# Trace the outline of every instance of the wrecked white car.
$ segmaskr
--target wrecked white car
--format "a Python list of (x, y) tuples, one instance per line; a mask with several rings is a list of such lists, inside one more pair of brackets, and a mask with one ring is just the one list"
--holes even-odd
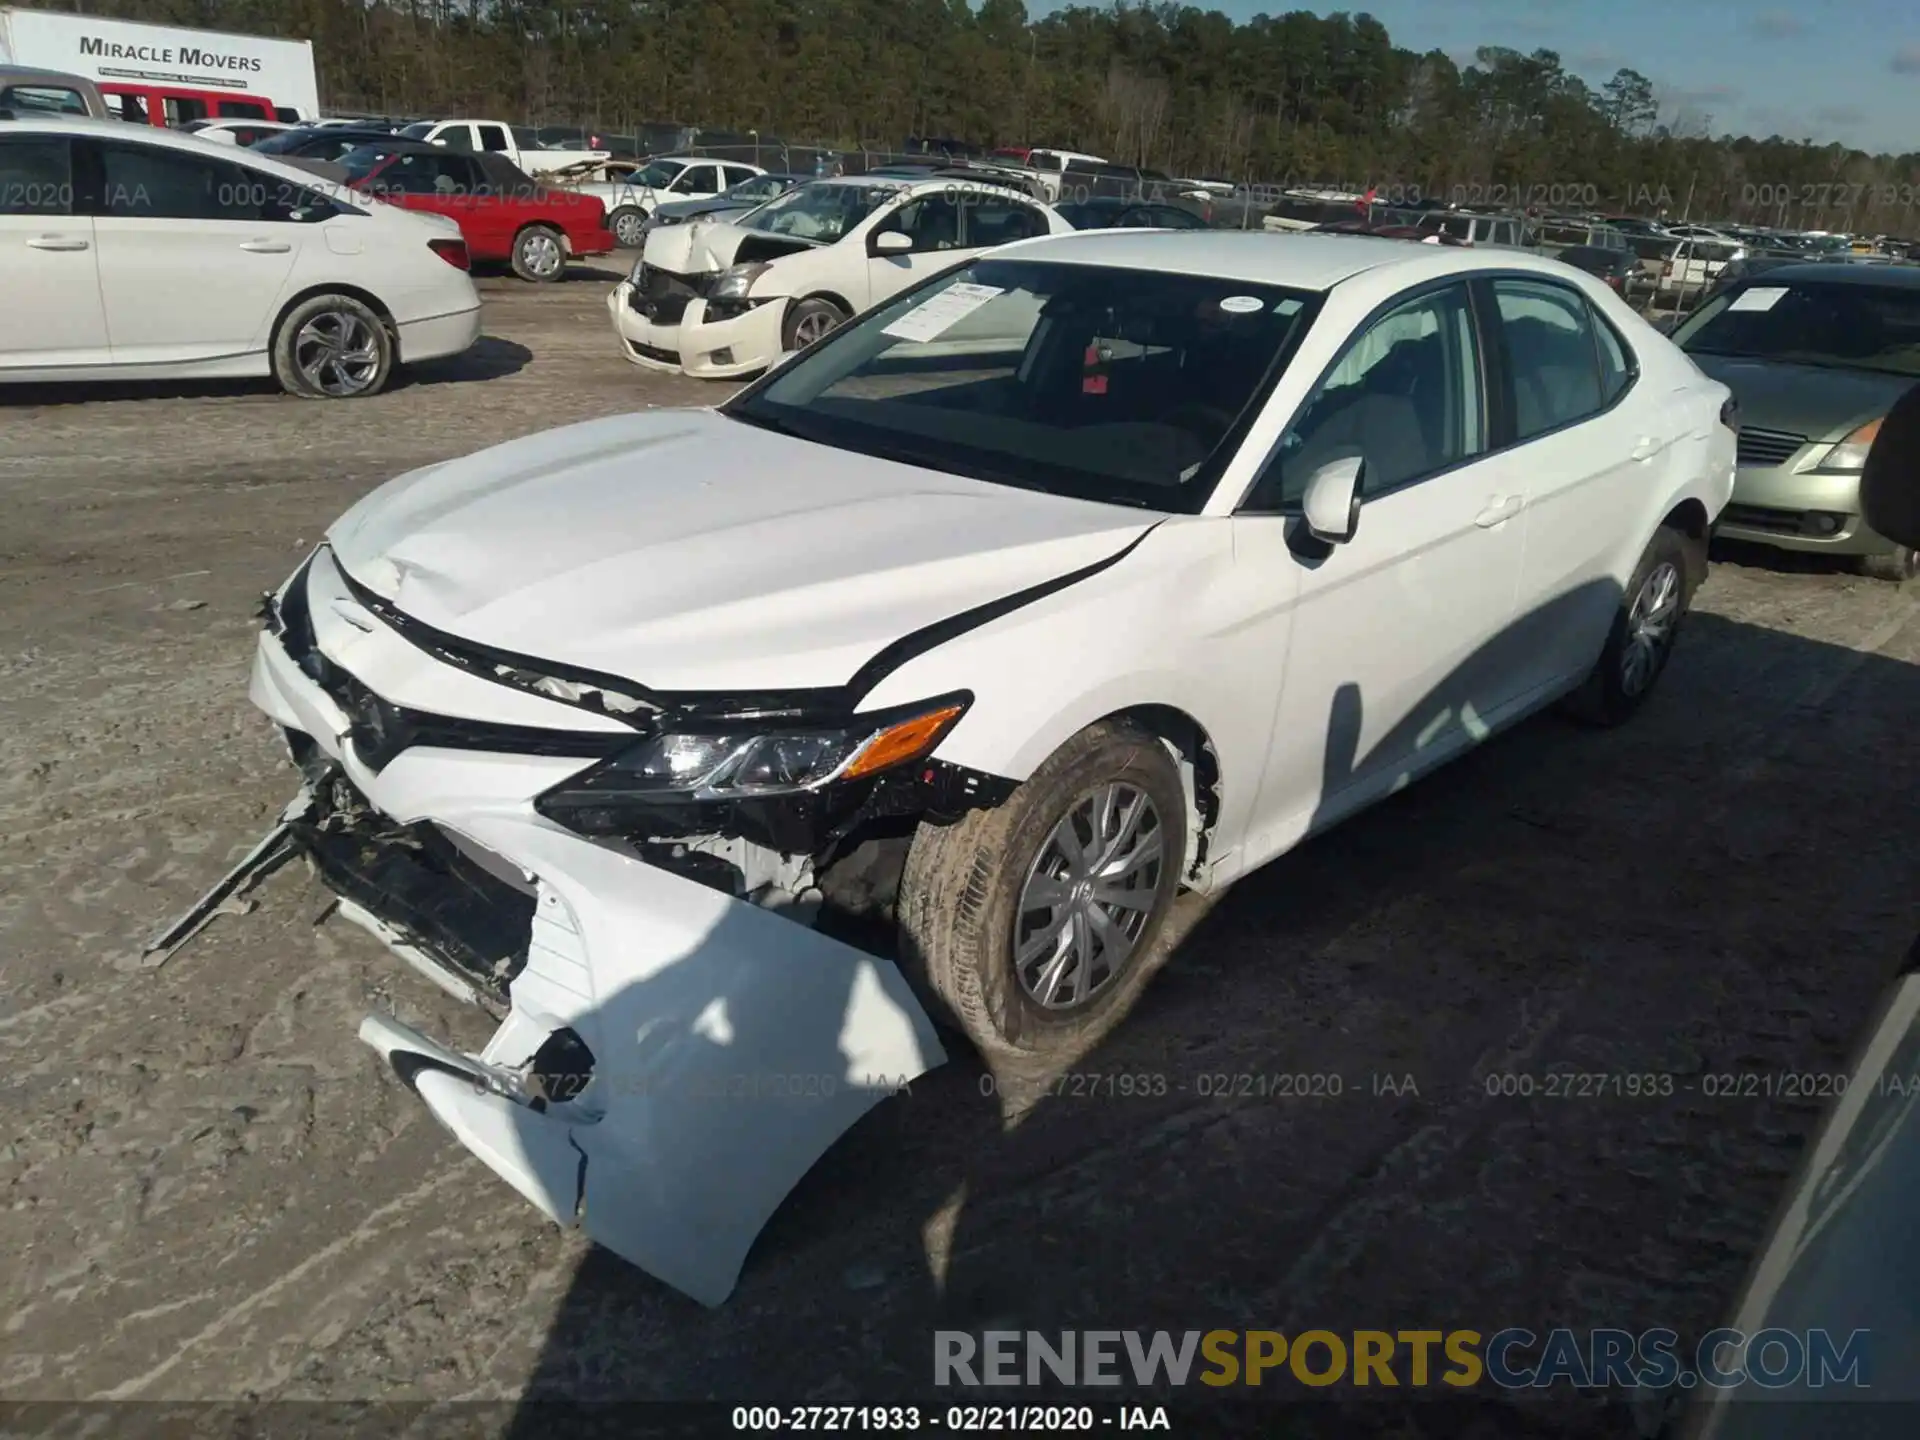
[(557, 175), (568, 189), (599, 199), (607, 213), (607, 226), (622, 248), (635, 248), (643, 242), (649, 219), (662, 205), (710, 200), (765, 173), (760, 167), (740, 162), (718, 162), (699, 156), (657, 157), (640, 166), (601, 163), (571, 167)]
[(718, 380), (752, 375), (817, 339), (856, 314), (990, 248), (1038, 236), (1072, 233), (1073, 225), (1015, 185), (988, 182), (968, 172), (914, 182), (884, 176), (845, 177), (802, 184), (735, 221), (710, 221), (653, 230), (646, 238), (642, 259), (608, 297), (609, 314), (627, 359), (643, 368)]
[[(282, 728), (305, 782), (282, 827), (236, 874), (302, 850), (353, 917), (440, 984), (505, 1016), (483, 1053), (467, 1056), (381, 1016), (361, 1032), (460, 1140), (544, 1211), (708, 1304), (728, 1295), (755, 1234), (806, 1169), (877, 1100), (945, 1058), (930, 1015), (990, 1053), (1070, 1062), (1127, 1011), (1177, 892), (1214, 890), (1557, 698), (1602, 724), (1631, 716), (1664, 668), (1734, 474), (1728, 395), (1594, 279), (1546, 260), (1350, 237), (1094, 232), (1015, 244), (937, 276), (848, 324), (714, 409), (641, 412), (538, 434), (398, 478), (357, 504), (265, 607), (250, 694)], [(1525, 430), (1580, 389), (1581, 365), (1600, 410)], [(898, 943), (839, 940), (877, 917)]]

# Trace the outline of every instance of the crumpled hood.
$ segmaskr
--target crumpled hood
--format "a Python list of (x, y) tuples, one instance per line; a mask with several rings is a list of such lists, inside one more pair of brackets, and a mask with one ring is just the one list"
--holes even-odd
[(1885, 413), (1914, 381), (1907, 377), (1735, 357), (1699, 354), (1689, 356), (1706, 375), (1727, 385), (1739, 402), (1742, 425), (1805, 435), (1814, 440), (1839, 440), (1861, 425)]
[(697, 217), (682, 224), (656, 228), (648, 234), (643, 247), (643, 261), (651, 268), (678, 275), (696, 274), (722, 270), (731, 264), (735, 253), (747, 232), (723, 220)]
[(673, 410), (619, 416), (544, 432), (400, 477), (364, 498), (333, 526), (328, 536), (346, 573), (419, 621), (481, 645), (619, 676), (657, 690), (768, 690), (842, 685), (889, 643), (947, 618), (1114, 556), (1153, 526), (1151, 513), (1001, 486), (863, 456), (760, 430), (708, 410)]

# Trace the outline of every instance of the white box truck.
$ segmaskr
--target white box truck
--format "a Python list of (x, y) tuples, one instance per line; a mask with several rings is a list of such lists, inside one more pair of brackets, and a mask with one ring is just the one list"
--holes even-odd
[(94, 80), (119, 119), (180, 128), (192, 121), (228, 118), (291, 121), (318, 118), (319, 96), (311, 42), (191, 29), (0, 5), (0, 63), (64, 71)]

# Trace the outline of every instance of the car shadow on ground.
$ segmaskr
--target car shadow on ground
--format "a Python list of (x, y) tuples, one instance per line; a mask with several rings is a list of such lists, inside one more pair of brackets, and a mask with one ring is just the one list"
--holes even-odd
[[(593, 262), (572, 262), (566, 266), (559, 277), (546, 284), (568, 284), (585, 282), (611, 284), (626, 278), (630, 265), (617, 271), (607, 267), (615, 257), (597, 257)], [(522, 281), (507, 264), (475, 263), (472, 272), (475, 280), (483, 282), (483, 293), (504, 290), (531, 289), (541, 282)]]
[[(1712, 548), (1712, 557), (1716, 562), (1785, 574), (1814, 575), (1858, 575), (1864, 584), (1870, 578), (1861, 574), (1856, 557), (1784, 549), (1755, 542), (1722, 538), (1715, 541)], [(1890, 595), (1896, 591), (1893, 585), (1885, 584)]]
[(523, 344), (494, 335), (483, 335), (470, 349), (460, 354), (405, 367), (395, 377), (389, 389), (398, 389), (500, 379), (517, 374), (536, 358), (532, 350)]
[[(1260, 1388), (944, 1390), (933, 1383), (937, 1330), (1246, 1330), (1669, 1328), (1694, 1339), (1720, 1322), (1820, 1110), (1702, 1100), (1690, 1077), (1718, 1069), (1831, 1068), (1842, 1060), (1919, 923), (1904, 832), (1883, 823), (1920, 780), (1909, 729), (1920, 708), (1920, 667), (1697, 613), (1658, 692), (1624, 729), (1589, 731), (1549, 714), (1530, 720), (1249, 876), (1195, 918), (1126, 1022), (1064, 1072), (1016, 1094), (956, 1041), (954, 1058), (867, 1114), (802, 1180), (760, 1237), (731, 1300), (706, 1310), (599, 1248), (586, 1255), (553, 1317), (509, 1434), (536, 1440), (570, 1402), (687, 1399), (830, 1404), (1159, 1401), (1234, 1433), (1461, 1437), (1631, 1435), (1634, 1417), (1622, 1397), (1453, 1390), (1436, 1380), (1423, 1389), (1309, 1388), (1281, 1368)], [(1487, 662), (1553, 633), (1565, 616), (1546, 606), (1456, 668), (1391, 732), (1361, 747), (1366, 697), (1347, 685), (1335, 695), (1326, 744), (1326, 791), (1471, 698)], [(1568, 1069), (1676, 1076), (1664, 1098), (1559, 1101), (1498, 1097), (1490, 1077)], [(1845, 863), (1809, 870), (1808, 807)], [(1253, 1415), (1223, 1408), (1226, 1393), (1257, 1402)], [(1590, 592), (1562, 608), (1590, 614)], [(841, 1063), (827, 1035), (821, 1065)]]
[[(132, 381), (35, 383), (0, 386), (0, 408), (32, 408), (82, 405), (95, 403), (179, 399), (221, 399), (309, 403), (286, 393), (269, 377), (253, 377), (238, 379), (136, 382)], [(519, 373), (534, 358), (531, 350), (519, 342), (484, 334), (473, 346), (459, 355), (397, 367), (384, 394), (415, 387), (498, 379)]]

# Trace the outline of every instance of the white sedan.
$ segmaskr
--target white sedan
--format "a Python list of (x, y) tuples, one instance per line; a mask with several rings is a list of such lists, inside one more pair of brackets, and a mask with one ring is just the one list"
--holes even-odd
[[(361, 1031), (448, 1128), (541, 1209), (705, 1303), (725, 1298), (759, 1229), (801, 1174), (862, 1112), (944, 1057), (933, 1015), (989, 1053), (1058, 1065), (1081, 1054), (1134, 1003), (1175, 895), (1222, 887), (1545, 706), (1613, 726), (1643, 706), (1668, 662), (1735, 475), (1731, 396), (1596, 280), (1551, 260), (1357, 237), (1095, 232), (1010, 245), (891, 298), (713, 409), (638, 412), (534, 435), (395, 479), (351, 509), (268, 605), (250, 693), (286, 734), (305, 784), (258, 857), (304, 848), (355, 919), (447, 989), (505, 1014), (486, 1048), (467, 1055), (381, 1015)], [(896, 920), (895, 958), (854, 948), (814, 922), (866, 911)]]
[(803, 348), (859, 312), (990, 248), (1037, 236), (1072, 233), (1070, 222), (1020, 189), (963, 179), (903, 180), (897, 177), (861, 176), (807, 182), (733, 222), (718, 221), (660, 228), (647, 235), (641, 262), (608, 296), (609, 314), (627, 359), (641, 367), (716, 380), (758, 374), (788, 352)]
[(48, 117), (0, 124), (0, 382), (191, 379), (272, 376), (290, 393), (308, 398), (345, 398), (378, 393), (399, 365), (457, 354), (473, 346), (480, 333), (480, 302), (468, 272), (468, 250), (455, 223), (372, 202), (271, 157), (170, 131), (109, 121)]
[(599, 198), (607, 212), (607, 225), (622, 248), (636, 248), (642, 243), (650, 216), (663, 204), (708, 200), (765, 172), (761, 167), (740, 162), (722, 162), (699, 156), (668, 156), (656, 158), (637, 168), (599, 164), (572, 173), (564, 182), (569, 189)]

